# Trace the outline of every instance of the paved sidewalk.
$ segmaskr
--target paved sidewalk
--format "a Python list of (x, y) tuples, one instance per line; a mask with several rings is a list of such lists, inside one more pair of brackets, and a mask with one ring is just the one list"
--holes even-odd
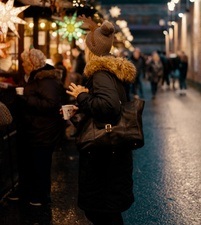
[[(152, 101), (149, 84), (150, 83), (144, 82), (145, 98), (146, 102), (143, 117), (145, 140), (145, 145), (143, 148), (133, 152), (134, 162), (134, 168), (133, 172), (134, 184), (135, 202), (131, 208), (123, 214), (125, 225), (201, 225), (201, 219), (201, 149), (201, 93), (192, 88), (188, 88), (186, 96), (178, 96), (174, 90), (164, 90), (160, 89), (156, 98)], [(0, 225), (91, 225), (85, 218), (82, 211), (77, 206), (77, 185), (78, 163), (78, 155), (73, 141), (68, 141), (64, 150), (54, 152), (52, 172), (52, 205), (40, 208), (28, 206), (18, 203), (12, 204), (6, 200), (1, 203), (0, 208)]]

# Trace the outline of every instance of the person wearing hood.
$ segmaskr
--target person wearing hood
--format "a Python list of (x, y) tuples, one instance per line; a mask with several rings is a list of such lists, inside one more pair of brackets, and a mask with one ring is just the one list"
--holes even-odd
[[(134, 201), (132, 173), (133, 165), (132, 152), (126, 149), (126, 147), (114, 146), (111, 148), (109, 145), (104, 148), (98, 147), (95, 149), (91, 148), (83, 150), (78, 145), (79, 159), (78, 206), (84, 211), (87, 218), (95, 225), (124, 225), (121, 213), (129, 208)], [(119, 118), (121, 107), (121, 103), (128, 101), (126, 95), (124, 87), (124, 82), (132, 83), (136, 76), (136, 70), (134, 65), (125, 58), (111, 56), (110, 52), (113, 42), (115, 30), (113, 24), (108, 21), (104, 21), (101, 26), (91, 30), (86, 37), (85, 55), (86, 59), (86, 65), (84, 71), (87, 81), (85, 86), (77, 85), (71, 83), (67, 92), (76, 99), (79, 111), (89, 118), (92, 117), (98, 122), (109, 123), (113, 124), (117, 122)], [(78, 136), (80, 131), (82, 132), (83, 124), (82, 119), (78, 125)]]
[(65, 124), (60, 111), (62, 104), (66, 104), (65, 100), (66, 96), (65, 90), (61, 81), (60, 73), (52, 66), (46, 63), (46, 57), (41, 50), (33, 48), (32, 49), (23, 51), (21, 55), (23, 68), (25, 72), (28, 76), (28, 80), (24, 87), (24, 95), (17, 95), (17, 117), (16, 121), (17, 125), (17, 139), (19, 179), (18, 189), (8, 197), (11, 200), (27, 200), (31, 205), (40, 206), (50, 202), (51, 182), (51, 168), (52, 154), (56, 147), (60, 146), (65, 129)]

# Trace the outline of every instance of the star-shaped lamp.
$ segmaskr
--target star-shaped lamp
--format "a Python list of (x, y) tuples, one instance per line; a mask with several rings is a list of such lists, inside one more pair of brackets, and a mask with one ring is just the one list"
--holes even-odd
[(121, 14), (121, 9), (116, 6), (115, 7), (111, 7), (111, 9), (109, 10), (111, 17), (114, 17), (112, 18), (117, 17)]
[(75, 12), (71, 18), (70, 18), (66, 16), (63, 19), (63, 21), (56, 21), (56, 23), (61, 27), (57, 32), (63, 37), (61, 38), (65, 38), (67, 37), (69, 42), (71, 42), (73, 39), (74, 37), (77, 41), (81, 35), (87, 33), (82, 29), (80, 28), (83, 23), (83, 21), (77, 21), (77, 15)]
[(19, 12), (20, 13), (29, 7), (30, 6), (26, 6), (18, 7), (18, 8), (13, 6), (14, 4), (14, 0), (8, 0), (6, 4), (0, 2), (0, 26), (5, 36), (7, 35), (8, 29), (9, 27), (15, 34), (15, 35), (19, 37), (19, 35), (16, 28), (14, 24), (16, 23), (19, 24), (26, 24), (26, 22), (20, 18), (18, 16)]

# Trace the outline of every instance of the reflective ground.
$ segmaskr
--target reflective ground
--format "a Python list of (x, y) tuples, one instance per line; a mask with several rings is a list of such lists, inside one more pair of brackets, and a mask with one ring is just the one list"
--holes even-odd
[[(134, 183), (135, 202), (131, 208), (123, 214), (125, 225), (201, 225), (201, 93), (189, 86), (186, 96), (181, 96), (172, 90), (165, 90), (159, 89), (156, 99), (152, 100), (150, 90), (149, 83), (143, 82), (146, 102), (143, 117), (145, 140), (145, 145), (143, 148), (133, 152), (134, 162), (134, 169), (133, 173)], [(51, 206), (41, 207), (32, 207), (18, 203), (12, 204), (5, 199), (1, 204), (0, 213), (0, 225), (91, 225), (85, 218), (82, 211), (78, 208), (76, 203), (77, 193), (77, 183), (78, 155), (73, 140), (67, 142), (65, 148), (54, 153), (52, 172), (52, 202)]]

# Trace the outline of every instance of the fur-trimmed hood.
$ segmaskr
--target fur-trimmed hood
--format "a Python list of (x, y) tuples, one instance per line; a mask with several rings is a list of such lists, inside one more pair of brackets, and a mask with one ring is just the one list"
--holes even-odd
[(134, 81), (136, 77), (136, 69), (132, 62), (128, 61), (126, 58), (110, 56), (102, 56), (100, 57), (96, 56), (86, 64), (84, 71), (85, 76), (88, 78), (93, 75), (96, 71), (104, 70), (116, 75), (118, 79), (122, 80), (120, 81), (128, 82), (130, 83)]
[(52, 69), (54, 70), (43, 70), (37, 73), (36, 74), (34, 78), (35, 79), (39, 79), (52, 78), (61, 79), (61, 75), (60, 70), (56, 69)]
[(44, 67), (40, 68), (37, 70), (32, 71), (30, 75), (29, 81), (31, 81), (35, 79), (39, 79), (42, 80), (40, 79), (50, 78), (61, 79), (61, 74), (59, 69), (54, 69), (56, 68), (48, 64), (47, 63)]

